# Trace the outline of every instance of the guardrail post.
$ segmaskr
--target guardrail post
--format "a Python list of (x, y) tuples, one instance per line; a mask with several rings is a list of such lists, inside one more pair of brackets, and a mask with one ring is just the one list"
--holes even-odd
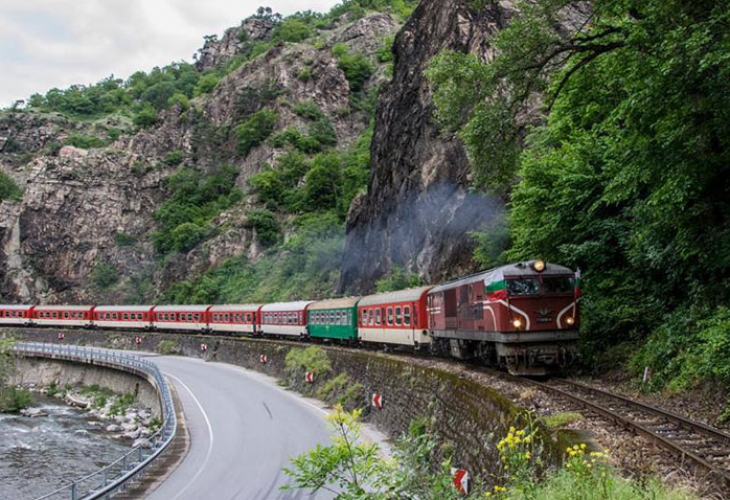
[(75, 482), (71, 484), (71, 500), (77, 500), (77, 491), (76, 484)]
[(102, 488), (106, 486), (107, 484), (107, 471), (105, 468), (102, 473), (102, 481), (101, 486)]

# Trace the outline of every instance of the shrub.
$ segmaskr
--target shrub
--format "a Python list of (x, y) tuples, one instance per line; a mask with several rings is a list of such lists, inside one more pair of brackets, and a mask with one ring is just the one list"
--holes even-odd
[(136, 244), (137, 240), (134, 236), (125, 233), (119, 232), (115, 234), (115, 244), (119, 247), (131, 247)]
[(28, 408), (32, 403), (32, 398), (30, 392), (24, 389), (13, 387), (7, 387), (9, 388), (0, 389), (0, 413), (16, 413), (23, 409)]
[(365, 391), (363, 385), (354, 381), (343, 372), (337, 376), (328, 380), (316, 391), (316, 397), (331, 404), (340, 404), (346, 409), (354, 409), (362, 405), (365, 398)]
[(181, 164), (185, 158), (185, 153), (180, 150), (174, 150), (165, 155), (163, 159), (163, 163), (169, 166), (176, 166)]
[(106, 146), (108, 142), (96, 136), (90, 136), (79, 134), (72, 134), (66, 139), (65, 143), (72, 146), (84, 149), (99, 148)]
[(174, 355), (179, 354), (180, 350), (178, 345), (176, 341), (172, 340), (163, 340), (158, 343), (157, 348), (157, 352), (163, 355)]
[(344, 73), (350, 85), (351, 92), (358, 92), (362, 90), (365, 84), (372, 74), (374, 70), (373, 66), (370, 60), (366, 55), (358, 53), (351, 54), (345, 44), (336, 44), (332, 50), (333, 54), (338, 60), (338, 66)]
[(18, 200), (22, 197), (22, 192), (13, 179), (2, 171), (0, 171), (0, 202), (6, 199)]
[(292, 348), (287, 354), (285, 360), (285, 366), (286, 370), (290, 376), (301, 375), (302, 379), (305, 372), (310, 372), (317, 376), (323, 375), (331, 371), (331, 364), (326, 351), (320, 347), (312, 346), (305, 349), (297, 348)]
[(279, 23), (274, 36), (277, 37), (283, 41), (288, 42), (300, 42), (311, 36), (312, 32), (311, 28), (303, 22), (294, 18), (288, 18)]
[(210, 92), (216, 87), (220, 80), (220, 77), (213, 73), (207, 73), (201, 77), (196, 86), (194, 90), (194, 96), (197, 97)]
[(179, 225), (172, 230), (171, 235), (171, 245), (173, 250), (184, 252), (193, 248), (204, 238), (206, 229), (192, 222), (187, 222)]
[(119, 279), (118, 271), (113, 265), (101, 262), (95, 265), (91, 274), (91, 279), (98, 289), (105, 290), (117, 283)]
[(246, 214), (246, 226), (255, 230), (257, 238), (262, 245), (267, 246), (274, 244), (278, 240), (279, 234), (279, 227), (275, 214), (267, 210), (249, 210)]
[(293, 110), (296, 115), (310, 120), (316, 120), (321, 119), (326, 117), (324, 113), (316, 102), (312, 100), (306, 100), (304, 101), (299, 101), (295, 106)]
[(311, 66), (305, 66), (298, 72), (297, 77), (302, 81), (306, 81), (310, 80), (313, 74), (313, 70)]
[(384, 39), (382, 45), (377, 51), (377, 57), (379, 62), (383, 63), (387, 63), (392, 62), (394, 58), (393, 53), (394, 36), (389, 36)]
[(158, 112), (154, 107), (150, 106), (144, 106), (141, 110), (137, 112), (133, 118), (133, 124), (141, 129), (147, 128), (155, 124), (157, 117)]
[(264, 109), (254, 114), (245, 122), (236, 128), (237, 144), (237, 151), (241, 156), (247, 156), (251, 149), (259, 145), (270, 136), (274, 129), (279, 115), (273, 110)]
[(257, 193), (261, 202), (272, 206), (276, 206), (282, 203), (284, 195), (284, 187), (281, 180), (281, 176), (279, 172), (274, 170), (269, 168), (257, 174), (252, 175), (248, 180), (249, 184)]
[(190, 102), (188, 97), (184, 93), (177, 92), (170, 97), (167, 103), (168, 107), (179, 106), (182, 111), (187, 111), (190, 106)]

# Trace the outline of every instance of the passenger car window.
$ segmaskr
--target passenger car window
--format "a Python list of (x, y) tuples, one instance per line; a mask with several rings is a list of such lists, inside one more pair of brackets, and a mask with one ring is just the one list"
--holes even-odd
[(540, 281), (536, 278), (524, 278), (520, 279), (506, 280), (506, 287), (510, 296), (531, 295), (538, 295), (540, 292)]
[(410, 306), (404, 306), (404, 325), (409, 326), (411, 323), (411, 311)]
[(402, 323), (402, 311), (401, 307), (396, 307), (395, 310), (395, 320), (396, 326), (400, 326)]
[(392, 307), (388, 307), (387, 310), (387, 324), (389, 325), (393, 325), (393, 309)]
[(381, 325), (381, 310), (379, 307), (376, 311), (376, 325)]

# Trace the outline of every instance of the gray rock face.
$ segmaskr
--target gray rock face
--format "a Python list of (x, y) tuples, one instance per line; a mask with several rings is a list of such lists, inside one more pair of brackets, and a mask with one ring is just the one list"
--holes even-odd
[(214, 68), (228, 61), (238, 53), (246, 41), (259, 41), (268, 40), (271, 36), (275, 25), (273, 19), (259, 18), (252, 18), (244, 20), (240, 26), (227, 29), (220, 41), (217, 38), (207, 39), (205, 45), (198, 53), (196, 66), (202, 71)]
[[(62, 144), (74, 133), (100, 136), (104, 133), (85, 121), (73, 121), (58, 115), (24, 111), (0, 114), (0, 170), (10, 175), (25, 190), (21, 201), (7, 200), (0, 203), (0, 302), (49, 303), (127, 303), (131, 300), (148, 300), (177, 281), (187, 280), (235, 255), (255, 259), (261, 250), (254, 233), (246, 225), (246, 211), (254, 206), (255, 200), (246, 200), (224, 212), (212, 222), (215, 235), (188, 252), (168, 256), (163, 263), (156, 258), (151, 237), (158, 228), (154, 215), (167, 196), (163, 183), (177, 168), (162, 161), (169, 152), (182, 151), (185, 163), (207, 173), (227, 163), (239, 169), (236, 187), (247, 190), (247, 179), (285, 152), (266, 142), (242, 158), (236, 151), (236, 127), (251, 113), (266, 106), (279, 113), (275, 133), (293, 126), (305, 132), (309, 123), (292, 112), (296, 102), (313, 99), (334, 124), (340, 148), (352, 144), (368, 126), (369, 116), (349, 109), (350, 87), (331, 50), (334, 43), (345, 43), (354, 51), (365, 51), (372, 57), (384, 38), (395, 33), (399, 24), (388, 15), (372, 14), (350, 24), (344, 22), (322, 33), (322, 44), (282, 44), (227, 75), (212, 92), (195, 99), (187, 112), (175, 107), (161, 112), (156, 123), (151, 128), (126, 134), (107, 147), (86, 150)], [(244, 40), (267, 40), (274, 25), (268, 19), (250, 19), (229, 31), (219, 40), (208, 39), (197, 62), (200, 69), (215, 67), (235, 56)], [(117, 284), (107, 290), (100, 290), (93, 281), (93, 270), (100, 265), (110, 266), (118, 276)], [(262, 102), (261, 91), (271, 87), (280, 92), (272, 101)], [(130, 131), (132, 125), (113, 122), (118, 119), (110, 116), (103, 125)], [(384, 82), (380, 71), (367, 82), (366, 89)], [(121, 245), (116, 241), (119, 234), (132, 238), (133, 244)], [(299, 76), (306, 67), (309, 77)], [(141, 298), (141, 290), (152, 290)]]
[(470, 170), (464, 148), (457, 138), (442, 136), (434, 118), (434, 108), (428, 82), (423, 73), (434, 56), (446, 49), (477, 54), (487, 60), (493, 54), (486, 38), (504, 27), (511, 14), (509, 2), (496, 2), (478, 10), (471, 8), (467, 0), (423, 0), (394, 42), (395, 66), (393, 80), (382, 89), (377, 108), (374, 138), (371, 148), (372, 170), (368, 193), (351, 205), (347, 226), (347, 243), (342, 272), (340, 289), (362, 292), (372, 291), (376, 280), (398, 266), (417, 272), (427, 281), (431, 282), (472, 270), (475, 265), (471, 258), (473, 246), (467, 232), (485, 227), (500, 211), (501, 201), (469, 194)]

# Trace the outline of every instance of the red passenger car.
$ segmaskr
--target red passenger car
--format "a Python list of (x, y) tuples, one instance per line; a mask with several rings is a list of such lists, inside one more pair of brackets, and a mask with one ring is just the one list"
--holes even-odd
[(52, 326), (80, 326), (87, 327), (92, 325), (93, 313), (95, 306), (81, 306), (60, 305), (56, 306), (35, 306), (32, 311), (32, 322), (37, 325)]
[(153, 314), (154, 306), (97, 306), (94, 311), (94, 324), (99, 327), (114, 328), (131, 328), (148, 329), (152, 328)]
[(412, 289), (367, 296), (361, 299), (358, 304), (358, 326), (360, 339), (365, 342), (388, 344), (396, 344), (417, 347), (423, 344), (428, 344), (432, 341), (428, 334), (427, 293), (431, 287), (421, 287)]
[(27, 325), (31, 323), (32, 319), (31, 320), (33, 306), (27, 305), (0, 305), (0, 324), (23, 325)]
[(209, 329), (214, 332), (233, 332), (254, 334), (258, 332), (259, 316), (262, 304), (248, 304), (246, 305), (219, 305), (213, 306), (208, 310), (209, 318)]
[(272, 335), (282, 335), (303, 337), (307, 335), (307, 308), (315, 301), (296, 301), (298, 302), (277, 303), (264, 305), (260, 310), (260, 327), (262, 333)]
[(208, 327), (208, 310), (213, 306), (205, 305), (179, 305), (175, 306), (155, 306), (153, 313), (153, 328), (157, 329), (206, 331)]
[(490, 362), (497, 362), (517, 374), (544, 374), (549, 366), (556, 366), (566, 361), (573, 355), (578, 337), (578, 305), (576, 297), (575, 273), (568, 268), (537, 261), (504, 266), (433, 288), (429, 294), (428, 305), (430, 326), (437, 346), (459, 358), (480, 357)]

